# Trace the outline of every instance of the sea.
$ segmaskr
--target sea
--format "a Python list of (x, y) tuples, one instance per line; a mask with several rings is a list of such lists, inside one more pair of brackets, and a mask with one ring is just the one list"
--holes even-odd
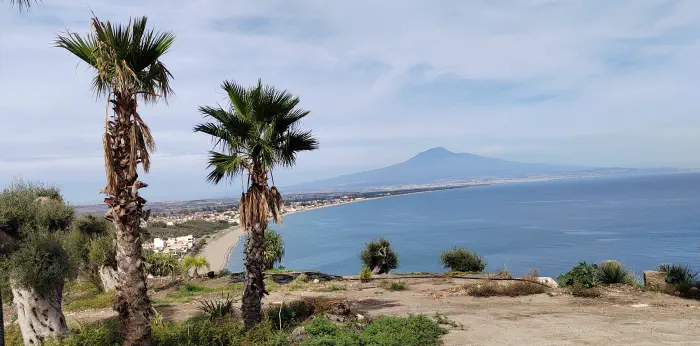
[[(362, 266), (358, 256), (367, 241), (383, 237), (388, 239), (399, 256), (399, 267), (396, 272), (445, 272), (439, 261), (440, 252), (455, 246), (467, 248), (484, 256), (488, 263), (487, 270), (493, 272), (504, 268), (517, 276), (536, 268), (542, 276), (556, 277), (580, 262), (595, 263), (611, 259), (618, 260), (636, 273), (652, 269), (663, 263), (685, 264), (700, 270), (700, 173), (665, 174), (666, 175), (584, 179), (493, 185), (429, 192), (376, 199), (307, 211), (284, 216), (284, 226), (270, 225), (283, 235), (286, 251), (282, 264), (288, 269), (313, 270), (342, 275), (358, 274)], [(243, 241), (230, 254), (227, 266), (232, 272), (243, 271)]]

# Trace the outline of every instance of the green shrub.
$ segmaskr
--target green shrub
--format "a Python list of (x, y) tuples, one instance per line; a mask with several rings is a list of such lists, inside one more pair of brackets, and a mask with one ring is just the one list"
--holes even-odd
[(597, 265), (593, 264), (586, 264), (585, 262), (581, 262), (578, 266), (572, 268), (572, 270), (564, 274), (561, 275), (556, 279), (560, 287), (568, 287), (575, 286), (583, 288), (590, 288), (595, 286), (597, 282), (597, 278), (599, 275), (599, 269)]
[(72, 329), (68, 337), (59, 340), (57, 339), (49, 340), (42, 345), (47, 346), (94, 346), (92, 345), (116, 346), (121, 345), (121, 339), (119, 333), (118, 319), (111, 319), (106, 321), (93, 324), (86, 325), (76, 329)]
[(264, 232), (264, 266), (267, 271), (273, 269), (275, 264), (281, 262), (284, 256), (285, 252), (285, 248), (284, 241), (281, 234), (267, 228)]
[(180, 267), (180, 262), (176, 256), (166, 253), (157, 253), (150, 251), (144, 251), (144, 258), (147, 264), (146, 267), (147, 273), (157, 277), (160, 276), (172, 276), (177, 274)]
[(674, 287), (682, 292), (687, 290), (697, 284), (696, 279), (698, 272), (694, 273), (690, 270), (688, 266), (684, 265), (674, 264), (663, 264), (658, 267), (658, 271), (665, 272), (667, 276), (665, 281)]
[(365, 265), (378, 274), (383, 274), (388, 273), (392, 270), (398, 268), (398, 256), (391, 247), (390, 243), (386, 238), (381, 238), (378, 240), (368, 242), (360, 254), (360, 258)]
[(464, 248), (454, 247), (453, 249), (444, 251), (440, 256), (440, 260), (444, 267), (449, 269), (454, 272), (482, 272), (485, 268), (487, 263), (484, 258), (475, 252), (471, 252)]
[(215, 319), (234, 315), (235, 310), (233, 306), (234, 300), (230, 297), (230, 293), (225, 296), (225, 298), (222, 291), (222, 300), (205, 300), (200, 301), (200, 309), (211, 319)]
[(408, 289), (408, 284), (404, 281), (398, 281), (383, 280), (378, 286), (389, 291), (403, 291)]
[(625, 268), (620, 262), (612, 260), (602, 262), (599, 266), (598, 271), (598, 281), (603, 284), (627, 284), (632, 285), (636, 284), (635, 278), (632, 272)]
[(312, 338), (301, 343), (302, 346), (362, 346), (361, 335), (347, 328), (340, 327), (324, 317), (315, 317), (310, 324), (305, 327), (305, 330)]
[(67, 279), (74, 278), (77, 273), (74, 262), (70, 258), (64, 249), (57, 235), (44, 230), (32, 230), (25, 238), (21, 245), (9, 258), (10, 275), (20, 286), (34, 289), (38, 295), (48, 294), (57, 288), (59, 283), (63, 283)]
[(97, 217), (93, 215), (87, 214), (79, 217), (74, 220), (71, 225), (73, 230), (85, 235), (94, 236), (98, 236), (107, 234), (111, 230), (110, 223), (103, 217)]
[(363, 266), (359, 276), (361, 282), (369, 282), (371, 278), (372, 274), (372, 273), (371, 269), (367, 266)]
[(370, 323), (365, 329), (363, 335), (363, 343), (367, 346), (427, 346), (440, 345), (440, 338), (447, 332), (434, 321), (424, 316), (395, 317), (383, 316)]

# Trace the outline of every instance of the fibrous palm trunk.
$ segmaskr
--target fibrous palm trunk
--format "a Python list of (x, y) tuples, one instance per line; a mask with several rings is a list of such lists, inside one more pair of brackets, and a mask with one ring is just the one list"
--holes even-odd
[(264, 262), (264, 230), (267, 226), (260, 223), (255, 223), (248, 231), (248, 237), (245, 248), (245, 287), (244, 294), (242, 298), (242, 308), (243, 316), (246, 328), (251, 328), (256, 324), (261, 322), (262, 318), (261, 313), (262, 305), (261, 298), (267, 293), (264, 286), (264, 274), (263, 270)]
[(45, 339), (49, 337), (68, 333), (68, 329), (62, 309), (63, 282), (57, 283), (56, 287), (48, 293), (41, 295), (38, 294), (32, 289), (22, 287), (12, 282), (13, 301), (17, 311), (18, 322), (23, 339), (25, 345), (37, 345), (42, 344)]
[(0, 346), (5, 346), (4, 327), (4, 316), (3, 303), (2, 294), (2, 290), (0, 287)]
[(113, 121), (109, 122), (104, 140), (105, 158), (108, 180), (105, 192), (109, 197), (104, 200), (109, 207), (107, 218), (113, 221), (117, 238), (116, 246), (117, 283), (114, 310), (118, 312), (120, 319), (120, 330), (125, 346), (144, 345), (151, 345), (151, 329), (150, 324), (151, 308), (147, 293), (147, 284), (142, 256), (142, 243), (140, 226), (145, 200), (139, 196), (137, 189), (148, 186), (137, 180), (138, 176), (135, 169), (136, 155), (134, 148), (135, 131), (132, 116), (136, 111), (136, 101), (134, 97), (127, 97), (117, 94), (113, 100), (115, 115)]

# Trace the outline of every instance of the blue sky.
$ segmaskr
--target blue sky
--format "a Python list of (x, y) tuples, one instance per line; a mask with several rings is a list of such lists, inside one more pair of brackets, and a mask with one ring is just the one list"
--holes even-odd
[(196, 107), (226, 101), (218, 86), (227, 78), (250, 84), (258, 78), (301, 96), (301, 106), (312, 111), (303, 125), (314, 130), (321, 142), (321, 150), (301, 155), (296, 170), (276, 173), (277, 185), (286, 185), (384, 166), (404, 160), (430, 147), (443, 146), (455, 152), (468, 152), (519, 161), (638, 167), (665, 166), (700, 167), (699, 147), (700, 22), (698, 1), (602, 0), (426, 1), (149, 1), (45, 0), (28, 13), (20, 13), (5, 1), (0, 7), (0, 186), (16, 176), (58, 184), (73, 203), (99, 203), (104, 177), (101, 144), (104, 99), (97, 100), (89, 89), (91, 72), (66, 52), (50, 46), (55, 34), (67, 30), (86, 33), (92, 9), (102, 20), (127, 21), (130, 16), (147, 15), (151, 25), (178, 35), (173, 50), (162, 59), (174, 74), (175, 96), (168, 105), (149, 106), (140, 111), (152, 128), (158, 147), (151, 173), (142, 179), (152, 185), (143, 192), (151, 201), (236, 196), (237, 187), (208, 185), (204, 180), (209, 139), (190, 130), (201, 119)]

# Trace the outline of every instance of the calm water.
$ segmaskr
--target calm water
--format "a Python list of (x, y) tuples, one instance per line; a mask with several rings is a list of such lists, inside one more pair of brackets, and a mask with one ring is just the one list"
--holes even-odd
[[(443, 272), (438, 260), (440, 252), (453, 246), (465, 246), (487, 257), (489, 270), (496, 270), (505, 264), (511, 272), (519, 274), (536, 267), (542, 275), (555, 276), (568, 270), (579, 261), (598, 262), (608, 259), (618, 259), (637, 272), (655, 267), (661, 263), (684, 263), (700, 268), (700, 173), (657, 176), (530, 183), (479, 187), (426, 193), (373, 200), (305, 212), (284, 217), (284, 227), (271, 226), (282, 233), (286, 244), (286, 253), (283, 263), (289, 269), (312, 270), (349, 275), (358, 273), (361, 265), (357, 255), (367, 240), (386, 236), (399, 254), (400, 272), (417, 271)], [(242, 245), (231, 254), (228, 266), (231, 271), (242, 271)]]

